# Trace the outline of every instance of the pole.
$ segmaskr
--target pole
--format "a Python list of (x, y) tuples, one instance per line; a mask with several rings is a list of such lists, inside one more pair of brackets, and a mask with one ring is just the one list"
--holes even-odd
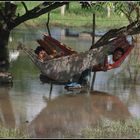
[(46, 25), (47, 27), (49, 36), (51, 36), (51, 34), (49, 26), (50, 16), (50, 12), (48, 12), (48, 17)]
[[(90, 49), (94, 48), (95, 38), (95, 13), (93, 13), (93, 27), (92, 40), (92, 45)], [(96, 76), (96, 72), (93, 73), (93, 74), (91, 86), (91, 90), (94, 90), (94, 85)]]

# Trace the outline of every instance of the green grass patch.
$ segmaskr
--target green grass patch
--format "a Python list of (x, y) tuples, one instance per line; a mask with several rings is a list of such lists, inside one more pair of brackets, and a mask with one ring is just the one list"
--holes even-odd
[(140, 138), (140, 120), (128, 120), (124, 122), (120, 121), (104, 121), (103, 125), (97, 125), (97, 126), (92, 128), (88, 128), (82, 131), (82, 138)]
[[(50, 20), (49, 25), (52, 26), (69, 27), (87, 27), (92, 28), (93, 21), (92, 20), (92, 14), (86, 15), (88, 16), (77, 15), (73, 13), (68, 13), (63, 16), (57, 13), (51, 13), (50, 18)], [(120, 18), (119, 16), (115, 15), (114, 16), (112, 15), (113, 16), (109, 18), (107, 17), (101, 18), (103, 17), (97, 17), (96, 15), (96, 29), (106, 29), (117, 28), (128, 25), (129, 23), (126, 18), (122, 17)], [(41, 16), (36, 19), (30, 20), (28, 22), (29, 25), (38, 27), (39, 26), (46, 26), (47, 20), (47, 14)]]
[(24, 130), (10, 128), (5, 128), (5, 127), (0, 125), (0, 138), (29, 138), (29, 134), (28, 136), (27, 132), (22, 131)]

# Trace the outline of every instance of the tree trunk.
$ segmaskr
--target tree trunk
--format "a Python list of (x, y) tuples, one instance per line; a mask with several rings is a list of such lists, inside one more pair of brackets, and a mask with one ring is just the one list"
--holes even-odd
[(7, 46), (8, 45), (9, 33), (11, 32), (3, 30), (0, 32), (0, 71), (7, 71), (9, 67), (9, 54)]
[(1, 30), (0, 33), (0, 48), (2, 48), (8, 45), (9, 35), (10, 35), (10, 31), (5, 30)]

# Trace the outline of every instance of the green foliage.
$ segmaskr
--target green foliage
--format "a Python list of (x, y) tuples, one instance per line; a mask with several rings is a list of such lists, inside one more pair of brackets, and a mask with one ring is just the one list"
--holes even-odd
[(4, 7), (4, 2), (0, 2), (0, 9), (3, 9)]
[(114, 3), (114, 12), (118, 14), (119, 16), (122, 12), (122, 10), (125, 6), (126, 8), (126, 2), (118, 2)]
[(106, 1), (104, 5), (107, 7), (107, 6), (111, 8), (115, 7), (114, 6), (113, 2), (111, 2), (107, 1), (107, 3)]
[(140, 8), (139, 6), (140, 4), (139, 2), (114, 2), (114, 12), (118, 14), (119, 15), (122, 13), (124, 13), (126, 17), (127, 17), (130, 22), (131, 19), (131, 22), (137, 20), (137, 16), (139, 15), (139, 12), (136, 10)]
[(80, 2), (70, 2), (69, 11), (68, 9), (67, 13), (72, 13), (78, 15), (83, 15), (87, 16), (88, 15), (92, 15), (92, 13), (97, 13), (97, 14), (102, 16), (102, 14), (106, 13), (106, 11), (105, 2), (98, 2), (95, 4), (93, 4), (92, 8), (84, 9), (82, 9), (79, 3)]
[(140, 2), (115, 2), (113, 3), (114, 5), (114, 12), (118, 13), (119, 15), (122, 11), (127, 12), (132, 10), (133, 11), (135, 11), (136, 6), (138, 8), (140, 8), (139, 5), (140, 7)]
[(100, 12), (101, 13), (106, 11), (105, 3), (103, 2), (97, 2), (94, 6), (95, 12)]
[(87, 9), (81, 9), (81, 7), (79, 3), (80, 2), (70, 2), (69, 6), (69, 10), (65, 12), (67, 12), (69, 14), (74, 13), (72, 14), (79, 15), (87, 15), (88, 12), (89, 14), (89, 10)]

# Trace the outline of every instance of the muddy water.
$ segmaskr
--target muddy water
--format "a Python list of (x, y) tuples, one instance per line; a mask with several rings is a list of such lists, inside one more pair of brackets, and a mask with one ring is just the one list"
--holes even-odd
[(97, 92), (93, 92), (89, 94), (67, 95), (60, 96), (53, 100), (47, 102), (46, 106), (31, 123), (30, 126), (30, 130), (34, 132), (33, 136), (36, 137), (79, 137), (81, 132), (84, 128), (88, 128), (88, 127), (97, 125), (102, 119), (109, 119), (114, 120), (121, 119), (125, 119), (131, 116), (129, 112), (127, 107), (118, 99), (120, 98), (107, 94), (109, 93)]
[[(70, 138), (80, 137), (82, 130), (88, 127), (93, 126), (99, 123), (102, 123), (102, 120), (124, 120), (130, 118), (140, 118), (140, 86), (139, 81), (135, 83), (131, 81), (126, 69), (124, 70), (122, 66), (120, 68), (106, 72), (101, 72), (97, 73), (95, 82), (94, 91), (90, 93), (89, 89), (76, 91), (67, 91), (64, 87), (64, 85), (52, 85), (52, 90), (50, 84), (42, 82), (39, 77), (40, 76), (40, 72), (36, 67), (23, 52), (18, 52), (20, 53), (11, 59), (9, 71), (13, 74), (14, 78), (12, 85), (0, 86), (0, 121), (4, 126), (13, 128), (18, 127), (27, 128), (31, 138), (55, 138), (72, 137)], [(86, 50), (90, 46), (91, 42), (90, 40), (81, 40), (78, 38), (70, 37), (66, 37), (60, 40), (64, 42), (69, 46), (71, 46), (77, 50), (82, 51)], [(38, 33), (34, 34), (27, 36), (22, 33), (17, 32), (19, 38), (13, 38), (16, 40), (9, 43), (10, 47), (10, 52), (17, 52), (13, 49), (15, 49), (16, 43), (21, 40), (29, 46), (34, 48), (37, 44), (34, 40), (35, 35), (37, 36)], [(60, 38), (59, 34), (56, 38)], [(30, 40), (29, 36), (31, 36)]]

